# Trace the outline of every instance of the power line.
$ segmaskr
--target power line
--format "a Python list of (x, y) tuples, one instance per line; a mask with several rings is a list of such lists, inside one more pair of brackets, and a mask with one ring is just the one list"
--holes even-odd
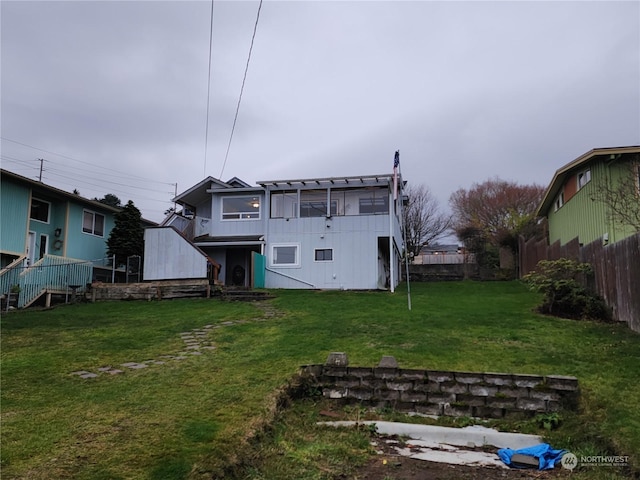
[(260, 0), (250, 46), (248, 57), (246, 64), (244, 75), (241, 87), (238, 101), (230, 136), (223, 164), (220, 175), (221, 179), (227, 162), (227, 161), (233, 137), (238, 116), (244, 88), (250, 61), (255, 38), (262, 4), (262, 0)]
[(71, 160), (77, 162), (88, 165), (94, 168), (99, 168), (121, 174), (127, 178), (135, 178), (149, 182), (150, 182), (168, 185), (174, 185), (168, 182), (163, 182), (157, 181), (134, 175), (126, 174), (117, 170), (104, 167), (100, 165), (96, 165), (92, 163), (84, 161), (62, 154), (48, 150), (37, 147), (24, 143), (4, 137), (0, 137), (0, 139), (19, 145), (23, 146), (54, 155)]
[(203, 173), (203, 178), (207, 177), (206, 176), (206, 167), (207, 161), (208, 141), (209, 125), (210, 105), (211, 74), (212, 56), (213, 31), (214, 9), (214, 0), (211, 0), (210, 27), (209, 50), (208, 76), (207, 85), (206, 121), (205, 136), (204, 162)]

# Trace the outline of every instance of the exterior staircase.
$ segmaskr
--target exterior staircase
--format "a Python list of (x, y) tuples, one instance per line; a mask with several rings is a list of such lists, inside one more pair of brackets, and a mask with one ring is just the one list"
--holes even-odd
[(27, 268), (22, 265), (24, 258), (15, 261), (0, 272), (0, 294), (8, 296), (14, 291), (18, 291), (18, 297), (17, 308), (27, 308), (43, 295), (60, 294), (73, 294), (85, 292), (87, 284), (91, 284), (93, 273), (93, 266), (91, 262), (52, 255), (46, 255), (41, 259)]

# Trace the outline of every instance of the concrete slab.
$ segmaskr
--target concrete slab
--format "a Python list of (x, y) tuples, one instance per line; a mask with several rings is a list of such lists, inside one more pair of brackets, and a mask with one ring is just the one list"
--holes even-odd
[[(395, 435), (408, 437), (417, 440), (422, 440), (435, 444), (445, 444), (469, 447), (477, 447), (487, 445), (502, 448), (521, 449), (539, 444), (544, 441), (540, 436), (497, 431), (486, 427), (476, 425), (463, 428), (458, 428), (379, 421), (365, 421), (359, 423), (367, 425), (376, 424), (377, 432), (384, 435)], [(354, 426), (355, 422), (340, 421), (336, 422), (319, 422), (323, 424), (337, 426)]]
[(91, 372), (85, 371), (75, 371), (70, 373), (72, 375), (83, 375)]
[(509, 467), (503, 463), (495, 453), (467, 450), (466, 449), (447, 446), (451, 448), (432, 448), (426, 447), (410, 449), (408, 448), (395, 448), (398, 454), (406, 457), (415, 459), (455, 465), (480, 466), (488, 466), (509, 469)]
[(122, 370), (117, 369), (113, 369), (106, 372), (109, 373), (111, 375), (115, 375), (120, 374), (125, 372)]
[(81, 373), (80, 378), (94, 378), (98, 376), (97, 374), (88, 372), (86, 373), (82, 374)]
[(353, 422), (347, 421), (336, 421), (332, 422), (317, 422), (321, 425), (340, 427), (349, 427), (358, 424), (370, 425), (375, 424), (379, 433), (383, 435), (395, 435), (410, 439), (402, 446), (397, 440), (384, 438), (380, 439), (399, 455), (420, 460), (459, 465), (486, 466), (508, 468), (499, 458), (496, 453), (471, 450), (469, 449), (482, 446), (493, 446), (497, 448), (506, 448), (519, 449), (542, 443), (542, 438), (538, 436), (497, 431), (483, 426), (473, 426), (462, 428), (457, 428), (378, 421)]

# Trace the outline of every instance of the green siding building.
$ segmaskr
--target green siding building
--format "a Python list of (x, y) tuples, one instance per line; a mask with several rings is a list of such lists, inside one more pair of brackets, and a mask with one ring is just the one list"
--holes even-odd
[(614, 243), (638, 232), (637, 226), (617, 220), (613, 214), (611, 206), (604, 198), (607, 191), (615, 190), (623, 183), (630, 187), (625, 190), (625, 195), (630, 204), (636, 208), (640, 205), (640, 146), (593, 149), (557, 170), (544, 196), (538, 211), (538, 216), (548, 218), (549, 244), (559, 241), (562, 246), (577, 237), (581, 244), (587, 244), (601, 238), (604, 243)]

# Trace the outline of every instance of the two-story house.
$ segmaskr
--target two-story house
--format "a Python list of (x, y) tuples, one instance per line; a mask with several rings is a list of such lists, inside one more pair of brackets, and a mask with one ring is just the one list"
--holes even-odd
[[(114, 225), (114, 215), (121, 210), (65, 191), (5, 170), (0, 171), (0, 295), (6, 295), (11, 288), (21, 290), (19, 306), (25, 306), (45, 293), (65, 291), (71, 284), (82, 288), (99, 274), (101, 261), (107, 257), (106, 241)], [(105, 267), (103, 274), (112, 277)], [(145, 220), (144, 225), (154, 224)]]
[(629, 147), (598, 148), (591, 150), (557, 170), (546, 191), (537, 212), (538, 216), (548, 218), (549, 244), (559, 241), (562, 246), (576, 237), (581, 244), (588, 244), (602, 237), (603, 243), (614, 243), (636, 233), (638, 228), (617, 215), (615, 210), (620, 208), (624, 212), (638, 215), (640, 202), (640, 146), (627, 146)]
[[(145, 233), (145, 279), (197, 278), (204, 275), (207, 256), (221, 266), (218, 280), (226, 285), (255, 286), (273, 288), (364, 289), (394, 289), (398, 282), (402, 243), (400, 223), (400, 201), (394, 193), (393, 174), (363, 176), (261, 181), (252, 187), (236, 177), (226, 182), (209, 177), (176, 197), (173, 201), (182, 206), (182, 215), (175, 215), (164, 222), (165, 228), (147, 229)], [(174, 229), (179, 230), (193, 245), (188, 247)]]

